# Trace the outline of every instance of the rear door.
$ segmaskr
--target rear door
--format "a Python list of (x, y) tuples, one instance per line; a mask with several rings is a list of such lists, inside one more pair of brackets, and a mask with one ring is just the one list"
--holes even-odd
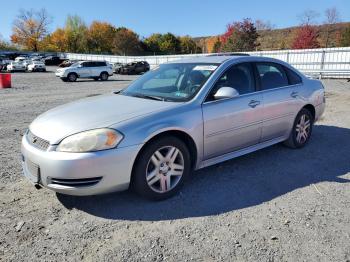
[(104, 62), (94, 62), (91, 66), (91, 76), (94, 77), (99, 77), (101, 73), (106, 65), (106, 63)]
[(81, 62), (81, 67), (78, 68), (78, 72), (79, 76), (80, 77), (84, 78), (92, 76), (91, 75), (91, 67), (93, 62), (83, 62), (82, 64)]
[(296, 115), (302, 103), (298, 94), (301, 84), (301, 78), (299, 83), (291, 83), (284, 66), (278, 63), (262, 62), (255, 63), (257, 72), (259, 76), (261, 92), (263, 97), (264, 104), (263, 111), (263, 121), (261, 142), (283, 137), (288, 136), (293, 124)]

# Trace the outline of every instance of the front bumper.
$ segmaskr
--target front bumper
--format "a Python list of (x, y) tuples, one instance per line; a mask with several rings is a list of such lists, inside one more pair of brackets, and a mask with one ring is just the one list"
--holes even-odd
[(32, 183), (41, 185), (47, 188), (60, 193), (72, 195), (92, 195), (125, 190), (129, 187), (133, 163), (142, 145), (138, 145), (127, 147), (88, 153), (70, 153), (53, 151), (55, 146), (50, 146), (48, 151), (43, 151), (32, 146), (27, 140), (26, 136), (23, 136), (21, 149), (23, 158), (23, 173)]
[(61, 77), (62, 79), (62, 77), (66, 77), (65, 72), (55, 72), (55, 74), (57, 77)]

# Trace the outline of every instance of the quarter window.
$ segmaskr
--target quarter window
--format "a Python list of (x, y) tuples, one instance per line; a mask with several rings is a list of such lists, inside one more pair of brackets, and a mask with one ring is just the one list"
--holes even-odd
[(273, 63), (257, 63), (257, 70), (260, 78), (261, 84), (261, 88), (262, 90), (266, 90), (279, 87), (288, 86), (288, 79), (286, 74), (281, 66), (277, 64)]
[(287, 74), (289, 80), (289, 84), (292, 85), (294, 85), (302, 83), (302, 79), (301, 78), (297, 73), (290, 69), (286, 67), (284, 67), (285, 71)]

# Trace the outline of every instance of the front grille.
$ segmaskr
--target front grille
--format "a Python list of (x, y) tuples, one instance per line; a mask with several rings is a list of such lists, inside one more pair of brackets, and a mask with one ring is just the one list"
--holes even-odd
[(41, 138), (36, 136), (29, 130), (27, 134), (27, 139), (30, 144), (35, 147), (41, 150), (46, 151), (48, 148), (50, 144), (49, 142)]
[(92, 177), (94, 178), (75, 179), (64, 179), (52, 178), (48, 178), (48, 184), (61, 185), (63, 186), (80, 187), (92, 186), (96, 184), (101, 181), (102, 177)]

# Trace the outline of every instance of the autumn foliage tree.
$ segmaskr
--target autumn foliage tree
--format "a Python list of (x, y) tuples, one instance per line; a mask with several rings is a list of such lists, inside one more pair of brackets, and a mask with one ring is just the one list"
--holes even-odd
[(89, 52), (104, 53), (111, 53), (113, 49), (113, 41), (115, 37), (117, 30), (114, 26), (110, 24), (105, 22), (93, 21), (89, 27), (87, 31), (87, 48)]
[(220, 40), (221, 42), (221, 51), (225, 52), (246, 51), (251, 51), (256, 49), (259, 45), (257, 41), (259, 35), (258, 34), (255, 26), (253, 22), (249, 19), (245, 19), (241, 22), (235, 22), (231, 24), (227, 25), (226, 32), (222, 35)]
[(189, 36), (181, 36), (183, 37), (179, 37), (180, 45), (180, 51), (182, 54), (186, 54), (197, 53), (201, 51), (199, 47), (197, 45), (195, 41)]
[(39, 51), (40, 42), (47, 36), (49, 24), (51, 23), (51, 19), (46, 10), (42, 9), (38, 11), (21, 9), (19, 14), (16, 18), (13, 23), (13, 33), (11, 36), (11, 41), (16, 44), (23, 46), (26, 49), (33, 51)]
[(295, 36), (292, 43), (292, 48), (295, 49), (309, 49), (316, 48), (320, 47), (320, 45), (317, 38), (318, 38), (318, 34), (316, 30), (312, 25), (306, 24), (299, 27), (296, 31)]
[(116, 32), (112, 42), (113, 46), (113, 51), (115, 54), (122, 55), (134, 55), (139, 53), (141, 48), (140, 45), (139, 37), (136, 33), (131, 30), (124, 27), (116, 28)]

